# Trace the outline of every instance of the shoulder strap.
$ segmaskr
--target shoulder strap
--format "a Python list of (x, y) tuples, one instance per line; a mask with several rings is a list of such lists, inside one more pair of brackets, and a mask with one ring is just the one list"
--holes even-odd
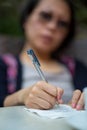
[(7, 86), (8, 94), (11, 94), (16, 91), (16, 85), (17, 79), (17, 75), (18, 71), (17, 73), (18, 68), (17, 70), (18, 67), (16, 59), (13, 55), (7, 54), (2, 56), (1, 56), (3, 61), (4, 61), (7, 66), (7, 81), (8, 85)]
[(68, 68), (70, 72), (72, 75), (73, 77), (75, 73), (75, 66), (76, 68), (75, 61), (72, 57), (62, 55), (60, 58), (60, 61), (65, 64)]

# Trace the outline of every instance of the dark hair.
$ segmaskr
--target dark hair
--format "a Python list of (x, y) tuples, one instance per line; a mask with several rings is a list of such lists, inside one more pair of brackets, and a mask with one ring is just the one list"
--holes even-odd
[[(74, 37), (75, 33), (75, 17), (74, 6), (72, 2), (72, 0), (65, 0), (69, 7), (71, 12), (71, 20), (69, 29), (70, 29), (68, 34), (66, 38), (64, 39), (63, 43), (61, 43), (60, 47), (57, 49), (56, 49), (55, 53), (54, 51), (52, 55), (55, 59), (55, 56), (58, 56), (60, 53), (61, 52), (70, 45), (71, 45), (71, 42)], [(39, 3), (41, 0), (28, 0), (28, 2), (24, 7), (21, 13), (21, 17), (20, 21), (22, 29), (24, 32), (23, 25), (25, 22), (27, 18), (28, 17), (29, 17), (35, 8)]]
[(23, 24), (24, 24), (26, 20), (31, 14), (35, 8), (39, 3), (41, 0), (27, 0), (27, 2), (23, 3), (22, 2), (23, 6), (21, 11), (20, 22), (21, 26), (23, 33), (24, 31)]

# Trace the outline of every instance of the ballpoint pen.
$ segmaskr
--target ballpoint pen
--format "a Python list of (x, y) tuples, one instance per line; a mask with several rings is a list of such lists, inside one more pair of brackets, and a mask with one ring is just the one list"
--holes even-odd
[(40, 68), (41, 65), (40, 65), (39, 61), (34, 52), (32, 49), (29, 49), (27, 52), (27, 53), (31, 60), (34, 66), (42, 80), (47, 82), (47, 80), (46, 80), (44, 75), (41, 69)]
[[(31, 60), (34, 65), (34, 66), (38, 73), (41, 78), (41, 80), (42, 80), (48, 83), (48, 81), (46, 80), (44, 75), (41, 69), (40, 68), (41, 65), (40, 65), (39, 61), (34, 52), (31, 48), (30, 50), (27, 51), (27, 53)], [(55, 103), (58, 105), (58, 102)], [(56, 90), (57, 92), (57, 89)]]

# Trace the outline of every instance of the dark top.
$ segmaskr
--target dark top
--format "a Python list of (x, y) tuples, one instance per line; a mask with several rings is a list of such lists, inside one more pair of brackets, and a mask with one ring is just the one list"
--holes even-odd
[[(17, 63), (17, 68), (16, 68), (17, 70), (17, 74), (15, 79), (14, 77), (11, 81), (10, 79), (12, 78), (8, 78), (8, 73), (7, 75), (9, 65), (6, 64), (2, 57), (0, 59), (0, 107), (4, 106), (3, 105), (4, 100), (6, 97), (7, 96), (21, 89), (22, 79), (22, 65), (18, 57), (14, 57)], [(87, 70), (86, 66), (85, 66), (80, 62), (76, 60), (73, 60), (74, 66), (75, 64), (74, 69), (74, 74), (72, 73), (71, 72), (73, 80), (73, 84), (76, 90), (77, 89), (78, 89), (82, 91), (85, 86), (86, 88), (87, 84)], [(15, 84), (15, 88), (14, 91), (7, 91), (10, 89), (8, 88), (10, 85), (10, 88), (13, 83)], [(68, 62), (65, 62), (61, 60), (59, 61), (62, 63), (71, 71), (68, 65)], [(16, 80), (13, 80), (14, 79)], [(14, 85), (13, 86), (14, 88)]]

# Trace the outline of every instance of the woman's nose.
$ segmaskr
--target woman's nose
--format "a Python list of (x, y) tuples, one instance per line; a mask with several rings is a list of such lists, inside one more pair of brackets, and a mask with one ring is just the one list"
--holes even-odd
[(49, 23), (48, 21), (47, 28), (52, 31), (56, 31), (57, 30), (56, 23), (55, 21), (50, 21)]

